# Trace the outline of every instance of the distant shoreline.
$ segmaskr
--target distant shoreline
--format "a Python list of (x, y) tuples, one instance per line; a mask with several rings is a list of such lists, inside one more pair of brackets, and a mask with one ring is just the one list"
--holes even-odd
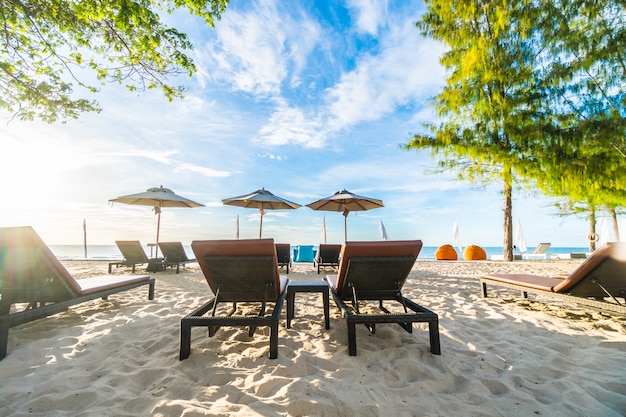
[[(83, 245), (48, 245), (57, 258), (61, 260), (92, 261), (112, 261), (121, 260), (122, 256), (116, 245), (87, 245), (87, 258), (85, 258)], [(569, 259), (571, 253), (587, 253), (590, 251), (585, 247), (551, 247), (546, 254), (551, 258)], [(486, 246), (482, 248), (486, 250), (487, 260), (501, 260), (503, 253), (503, 247), (492, 247)], [(435, 260), (435, 252), (439, 246), (424, 246), (417, 260)], [(154, 247), (143, 245), (146, 253), (149, 257), (154, 257)], [(190, 245), (184, 245), (185, 250), (190, 258), (194, 257)], [(462, 255), (456, 247), (459, 256), (459, 260), (462, 260)], [(294, 249), (299, 245), (292, 245), (292, 256)], [(312, 245), (316, 251), (318, 244)], [(516, 256), (520, 254), (520, 251), (515, 251)]]

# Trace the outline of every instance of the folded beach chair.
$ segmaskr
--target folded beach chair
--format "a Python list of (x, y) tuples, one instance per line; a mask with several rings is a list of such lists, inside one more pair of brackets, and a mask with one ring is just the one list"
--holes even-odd
[(9, 328), (18, 325), (39, 319), (66, 310), (70, 306), (98, 298), (106, 299), (109, 295), (149, 284), (148, 298), (153, 300), (155, 280), (146, 275), (136, 276), (104, 276), (75, 280), (44, 243), (31, 227), (12, 227), (10, 228), (0, 228), (0, 360), (6, 356), (7, 350)]
[[(124, 260), (109, 263), (108, 268), (109, 273), (111, 273), (112, 266), (118, 267), (123, 266), (132, 267), (132, 273), (135, 273), (136, 265), (142, 265), (147, 262), (150, 265), (151, 260), (149, 259), (139, 241), (117, 241), (115, 242), (122, 255)], [(155, 260), (151, 261), (155, 263)]]
[(551, 246), (551, 243), (539, 243), (537, 246), (530, 254), (534, 255), (545, 254), (546, 254), (548, 250)]
[(338, 244), (320, 244), (318, 248), (317, 254), (314, 260), (314, 267), (317, 267), (318, 274), (320, 274), (321, 267), (326, 267), (339, 268), (339, 257), (342, 245)]
[(539, 243), (533, 251), (529, 253), (522, 254), (521, 257), (523, 260), (544, 259), (549, 259), (547, 252), (551, 246), (551, 243)]
[(289, 274), (289, 269), (291, 265), (291, 249), (290, 244), (275, 243), (278, 263), (279, 267), (286, 267), (286, 274)]
[[(356, 356), (356, 324), (364, 324), (373, 335), (377, 323), (397, 323), (408, 332), (412, 334), (412, 322), (427, 322), (429, 326), (430, 352), (440, 355), (440, 340), (437, 314), (404, 297), (401, 292), (403, 286), (411, 270), (422, 247), (422, 240), (407, 241), (346, 242), (341, 251), (338, 275), (330, 275), (326, 276), (333, 298), (347, 321), (349, 352), (350, 356)], [(378, 310), (369, 313), (360, 311), (365, 307), (363, 301), (378, 301)], [(394, 313), (383, 305), (383, 301), (394, 301)], [(352, 302), (349, 307), (346, 301)]]
[(180, 265), (184, 266), (188, 263), (196, 262), (196, 259), (189, 259), (186, 254), (185, 250), (181, 242), (159, 242), (158, 244), (164, 259), (162, 263), (164, 268), (176, 266), (176, 274), (179, 274)]
[(593, 253), (576, 269), (570, 275), (562, 275), (555, 277), (548, 277), (525, 274), (505, 274), (484, 276), (480, 279), (481, 293), (482, 297), (487, 297), (487, 286), (492, 285), (519, 290), (523, 298), (527, 298), (529, 293), (563, 300), (611, 312), (626, 314), (626, 243), (611, 242), (604, 245)]
[[(249, 337), (252, 337), (257, 326), (270, 326), (270, 351), (269, 356), (272, 360), (278, 356), (278, 331), (280, 315), (286, 294), (287, 278), (279, 275), (276, 251), (273, 239), (250, 239), (248, 240), (217, 240), (193, 241), (191, 246), (207, 282), (214, 295), (209, 301), (181, 320), (180, 361), (190, 356), (191, 328), (198, 326), (207, 327), (209, 337), (213, 336), (221, 326), (249, 327)], [(257, 315), (236, 315), (237, 302), (258, 303), (260, 307)], [(232, 303), (232, 308), (225, 312), (223, 308), (218, 308), (220, 303)], [(270, 314), (266, 313), (267, 303), (273, 303), (274, 307)]]

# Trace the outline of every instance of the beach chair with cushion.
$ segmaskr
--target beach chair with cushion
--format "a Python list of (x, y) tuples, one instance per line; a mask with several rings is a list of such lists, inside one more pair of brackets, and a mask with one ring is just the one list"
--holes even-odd
[[(207, 327), (209, 337), (213, 337), (221, 326), (249, 327), (249, 337), (252, 337), (257, 327), (266, 326), (270, 328), (270, 348), (269, 357), (274, 360), (278, 354), (278, 332), (280, 315), (286, 294), (287, 278), (279, 275), (276, 251), (273, 239), (250, 239), (246, 240), (215, 240), (193, 241), (191, 246), (205, 278), (213, 294), (212, 298), (206, 303), (181, 320), (180, 361), (190, 356), (191, 329), (198, 326)], [(237, 314), (237, 303), (255, 303), (260, 306), (257, 315)], [(273, 310), (267, 313), (268, 303), (273, 303)], [(232, 304), (227, 312), (223, 304)]]
[(196, 259), (190, 259), (187, 255), (183, 246), (181, 242), (159, 242), (158, 244), (164, 259), (162, 262), (164, 268), (176, 266), (176, 274), (178, 274), (181, 265), (184, 266), (188, 263), (196, 262)]
[(110, 295), (145, 285), (149, 285), (148, 298), (154, 299), (155, 280), (146, 275), (136, 276), (100, 276), (76, 280), (59, 261), (31, 227), (11, 227), (9, 228), (0, 228), (0, 360), (6, 356), (7, 351), (9, 328), (67, 310), (70, 306), (98, 298), (106, 299)]
[(576, 269), (568, 275), (561, 275), (554, 277), (549, 277), (526, 274), (499, 274), (483, 276), (480, 280), (481, 296), (487, 298), (487, 286), (489, 285), (514, 289), (520, 291), (522, 297), (527, 298), (529, 293), (563, 300), (615, 313), (626, 314), (626, 243), (611, 242), (604, 245), (593, 253)]
[(338, 244), (320, 244), (318, 248), (317, 254), (314, 260), (314, 265), (317, 269), (319, 275), (322, 267), (339, 268), (339, 257), (342, 245)]
[(289, 269), (291, 265), (291, 248), (290, 244), (275, 243), (278, 263), (279, 267), (286, 267), (286, 274), (289, 274)]
[[(440, 355), (440, 340), (437, 314), (404, 297), (401, 292), (402, 288), (410, 273), (422, 246), (422, 240), (407, 241), (346, 242), (341, 251), (338, 274), (326, 277), (332, 296), (347, 322), (348, 334), (349, 356), (355, 356), (357, 352), (356, 345), (356, 324), (364, 324), (373, 335), (378, 323), (396, 323), (408, 332), (412, 334), (412, 322), (426, 322), (429, 326), (430, 352)], [(373, 306), (365, 301), (378, 301), (377, 307)], [(394, 304), (383, 305), (386, 300)], [(366, 306), (370, 311), (364, 311)], [(389, 307), (393, 307), (393, 312)]]
[(150, 264), (151, 260), (148, 257), (139, 241), (117, 241), (115, 242), (123, 257), (122, 261), (110, 262), (108, 266), (108, 270), (110, 274), (113, 266), (117, 267), (121, 266), (132, 267), (132, 273), (135, 273), (136, 265)]

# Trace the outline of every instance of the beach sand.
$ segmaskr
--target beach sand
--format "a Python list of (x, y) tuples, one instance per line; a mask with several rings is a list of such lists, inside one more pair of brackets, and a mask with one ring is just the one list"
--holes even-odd
[[(417, 261), (403, 294), (439, 314), (442, 356), (429, 353), (427, 324), (417, 323), (411, 335), (396, 325), (379, 325), (374, 336), (363, 326), (357, 327), (358, 357), (348, 356), (346, 326), (331, 299), (331, 330), (324, 330), (321, 295), (301, 293), (296, 296), (296, 314), (290, 330), (281, 320), (278, 360), (269, 360), (269, 332), (260, 328), (252, 339), (245, 329), (223, 328), (211, 339), (201, 327), (192, 331), (191, 357), (179, 362), (180, 319), (208, 300), (211, 293), (196, 263), (185, 266), (177, 276), (174, 269), (151, 275), (157, 279), (155, 300), (149, 301), (144, 287), (72, 307), (63, 313), (10, 329), (8, 355), (0, 364), (0, 415), (7, 416), (391, 416), (626, 416), (626, 319), (552, 300), (537, 302), (517, 299), (514, 292), (498, 291), (504, 298), (480, 298), (478, 278), (485, 273), (527, 272), (548, 275), (571, 272), (582, 260), (496, 262), (492, 261), (459, 262)], [(78, 278), (106, 273), (107, 262), (67, 261), (63, 264)], [(321, 279), (310, 264), (295, 264), (288, 275), (291, 280)], [(126, 274), (128, 270), (120, 267), (114, 274)]]

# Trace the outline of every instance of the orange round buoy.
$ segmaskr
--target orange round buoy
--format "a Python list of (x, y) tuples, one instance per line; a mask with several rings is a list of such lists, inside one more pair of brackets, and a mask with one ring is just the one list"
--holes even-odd
[(458, 256), (456, 251), (452, 245), (448, 244), (444, 244), (437, 249), (435, 254), (436, 260), (457, 260)]
[(470, 245), (465, 248), (463, 255), (465, 260), (486, 260), (487, 256), (485, 251), (482, 247), (475, 245)]

